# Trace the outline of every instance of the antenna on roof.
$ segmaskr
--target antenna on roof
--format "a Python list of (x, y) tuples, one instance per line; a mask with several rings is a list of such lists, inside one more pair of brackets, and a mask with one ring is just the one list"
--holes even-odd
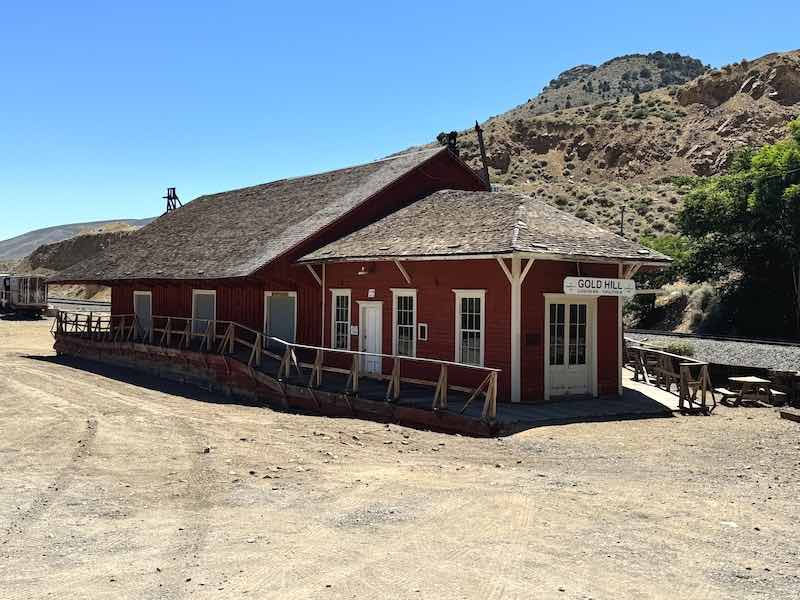
[(176, 209), (182, 205), (176, 193), (176, 188), (170, 186), (167, 190), (167, 195), (163, 197), (166, 201), (166, 212), (168, 213)]
[(483, 135), (483, 131), (476, 119), (475, 126), (475, 130), (477, 135), (482, 163), (482, 172), (481, 170), (482, 178), (489, 189), (490, 187), (490, 181)]

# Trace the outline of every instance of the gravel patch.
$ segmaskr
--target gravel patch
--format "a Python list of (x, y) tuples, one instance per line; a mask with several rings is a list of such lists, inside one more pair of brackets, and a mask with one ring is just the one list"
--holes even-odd
[(712, 340), (708, 339), (667, 336), (651, 334), (629, 333), (626, 337), (659, 345), (683, 341), (690, 343), (695, 351), (694, 358), (714, 364), (738, 367), (750, 367), (779, 370), (800, 370), (800, 346), (790, 346), (748, 342)]

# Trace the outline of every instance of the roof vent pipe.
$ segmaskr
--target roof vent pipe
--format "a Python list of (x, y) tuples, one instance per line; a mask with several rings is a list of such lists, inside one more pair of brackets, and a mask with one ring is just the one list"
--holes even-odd
[(482, 165), (481, 175), (488, 189), (491, 189), (488, 167), (482, 129), (476, 119), (475, 126), (475, 130), (477, 135)]

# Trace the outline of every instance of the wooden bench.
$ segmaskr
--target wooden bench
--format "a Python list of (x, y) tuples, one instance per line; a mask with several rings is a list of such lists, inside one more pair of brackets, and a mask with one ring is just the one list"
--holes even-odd
[(730, 398), (738, 398), (740, 393), (733, 391), (726, 388), (721, 387), (719, 388), (715, 388), (713, 391), (721, 395), (721, 398), (723, 401)]
[(785, 403), (788, 397), (788, 393), (780, 390), (769, 388), (760, 388), (771, 398), (773, 405), (777, 402)]

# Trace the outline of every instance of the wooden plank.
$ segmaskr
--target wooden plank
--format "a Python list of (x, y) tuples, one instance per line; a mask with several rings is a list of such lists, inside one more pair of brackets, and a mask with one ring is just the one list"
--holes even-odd
[(782, 410), (778, 412), (780, 413), (780, 418), (800, 423), (800, 413), (795, 412), (791, 411)]

